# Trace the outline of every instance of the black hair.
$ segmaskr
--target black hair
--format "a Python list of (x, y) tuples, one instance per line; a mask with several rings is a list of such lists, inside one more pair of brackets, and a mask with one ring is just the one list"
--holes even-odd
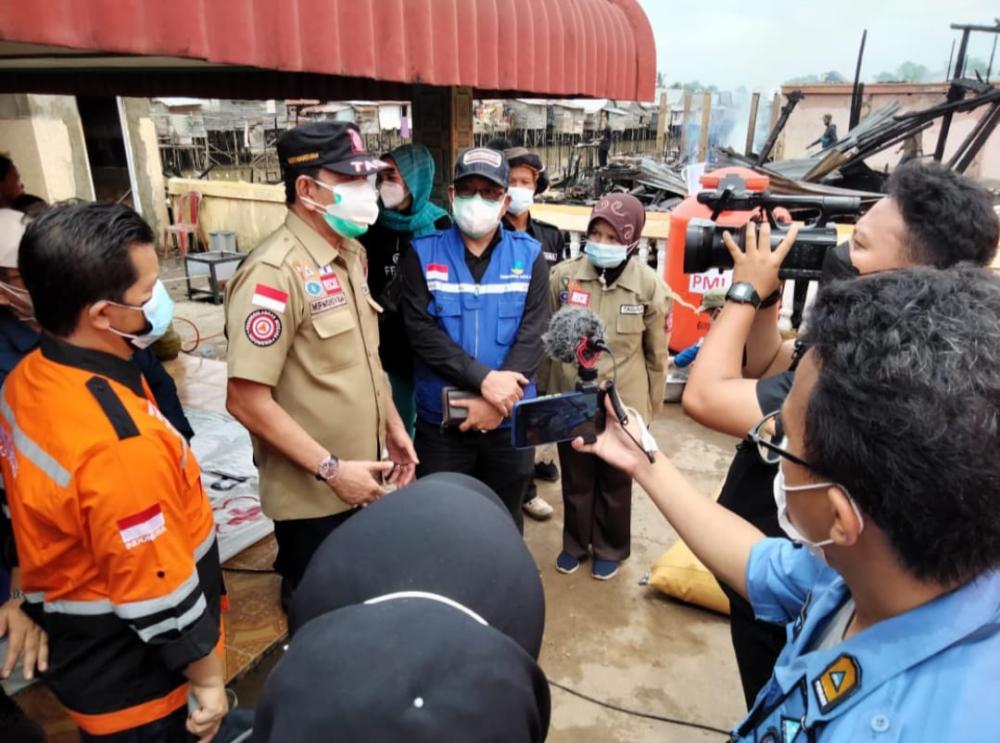
[(286, 204), (291, 205), (295, 203), (296, 199), (296, 185), (297, 179), (301, 176), (306, 176), (314, 179), (318, 179), (321, 167), (313, 167), (311, 168), (304, 168), (288, 169), (283, 172), (283, 177), (285, 189)]
[(918, 579), (950, 583), (969, 580), (1000, 565), (1000, 353), (1000, 278), (985, 269), (967, 265), (942, 271), (925, 267), (897, 270), (830, 284), (819, 291), (804, 338), (819, 365), (819, 377), (809, 396), (805, 425), (805, 457), (818, 474), (845, 487), (863, 512), (886, 533), (903, 566)]
[(26, 215), (32, 218), (36, 217), (48, 208), (48, 203), (42, 198), (32, 194), (26, 193), (22, 193), (11, 202), (11, 208), (21, 212)]
[(504, 137), (495, 137), (486, 144), (486, 147), (490, 149), (503, 152), (514, 147), (510, 140)]
[(1000, 236), (1000, 223), (993, 209), (990, 193), (970, 179), (936, 163), (912, 162), (897, 168), (889, 180), (887, 192), (899, 208), (906, 226), (910, 254), (919, 264), (944, 268), (967, 260), (983, 266), (991, 263), (996, 253)]
[(10, 156), (4, 153), (0, 153), (0, 181), (3, 181), (7, 176), (11, 169), (13, 168), (14, 164)]
[(51, 207), (28, 225), (19, 247), (18, 268), (32, 299), (35, 315), (42, 328), (56, 336), (65, 337), (76, 328), (80, 313), (88, 306), (102, 300), (121, 302), (124, 294), (139, 278), (128, 250), (134, 244), (153, 244), (155, 239), (152, 229), (136, 212), (127, 207), (111, 203), (62, 203)]

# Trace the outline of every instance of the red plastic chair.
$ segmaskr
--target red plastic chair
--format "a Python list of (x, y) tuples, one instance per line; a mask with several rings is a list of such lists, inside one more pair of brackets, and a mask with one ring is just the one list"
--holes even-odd
[[(195, 191), (191, 191), (178, 195), (174, 216), (176, 222), (164, 229), (163, 242), (164, 255), (168, 252), (170, 248), (176, 246), (182, 258), (188, 253), (190, 249), (196, 251), (204, 251), (208, 249), (208, 242), (199, 220), (202, 194)], [(170, 236), (175, 238), (172, 242)]]

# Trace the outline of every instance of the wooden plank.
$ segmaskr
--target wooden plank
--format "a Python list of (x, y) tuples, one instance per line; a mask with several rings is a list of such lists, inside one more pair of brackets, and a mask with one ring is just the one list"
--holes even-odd
[(703, 97), (701, 123), (700, 138), (697, 161), (702, 162), (706, 161), (711, 115), (711, 111), (712, 97), (710, 93), (705, 93)]

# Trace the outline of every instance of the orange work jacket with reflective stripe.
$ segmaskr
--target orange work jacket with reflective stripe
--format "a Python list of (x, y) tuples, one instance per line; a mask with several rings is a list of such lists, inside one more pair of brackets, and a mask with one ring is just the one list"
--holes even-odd
[(129, 361), (44, 336), (39, 349), (26, 356), (8, 377), (0, 394), (0, 460), (19, 557), (25, 610), (49, 634), (49, 668), (43, 677), (80, 727), (96, 736), (118, 732), (157, 720), (186, 704), (187, 684), (182, 670), (219, 646), (221, 574), (211, 507), (202, 487), (198, 465), (185, 440), (160, 413), (139, 370)]

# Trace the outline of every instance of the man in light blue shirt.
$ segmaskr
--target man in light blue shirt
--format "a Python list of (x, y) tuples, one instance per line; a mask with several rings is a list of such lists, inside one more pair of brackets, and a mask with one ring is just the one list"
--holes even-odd
[[(783, 409), (763, 419), (749, 434), (763, 459), (780, 464), (774, 487), (779, 522), (792, 541), (766, 538), (752, 525), (696, 492), (661, 453), (634, 414), (624, 429), (608, 405), (608, 427), (593, 446), (573, 442), (632, 474), (689, 546), (714, 574), (748, 599), (759, 619), (786, 625), (787, 644), (747, 717), (731, 731), (734, 742), (801, 743), (808, 741), (1000, 741), (1000, 369), (1000, 278), (981, 268), (947, 269), (909, 268), (831, 284), (820, 291), (803, 338), (807, 346)], [(790, 246), (783, 243), (771, 256), (765, 227), (758, 251), (751, 241), (741, 261), (781, 261)], [(745, 322), (753, 322), (753, 307), (747, 307)]]

